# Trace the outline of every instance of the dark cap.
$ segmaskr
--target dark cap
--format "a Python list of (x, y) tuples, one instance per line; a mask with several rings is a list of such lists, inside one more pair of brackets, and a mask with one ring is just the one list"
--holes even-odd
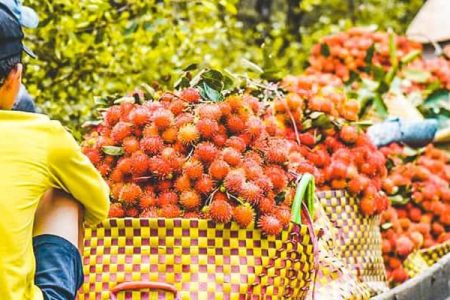
[(4, 59), (21, 53), (23, 51), (32, 57), (37, 58), (33, 52), (23, 45), (22, 41), (24, 36), (21, 23), (7, 6), (0, 2), (0, 59)]

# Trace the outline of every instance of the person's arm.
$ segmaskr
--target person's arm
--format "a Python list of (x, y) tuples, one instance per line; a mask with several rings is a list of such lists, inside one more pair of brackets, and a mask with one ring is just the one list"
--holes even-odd
[(80, 148), (74, 139), (58, 122), (54, 122), (55, 126), (53, 126), (49, 142), (49, 148), (50, 148), (48, 160), (50, 179), (52, 186), (63, 190), (71, 195), (85, 207), (85, 219), (88, 224), (94, 225), (106, 219), (109, 208), (109, 189), (106, 183), (86, 156), (82, 153)]

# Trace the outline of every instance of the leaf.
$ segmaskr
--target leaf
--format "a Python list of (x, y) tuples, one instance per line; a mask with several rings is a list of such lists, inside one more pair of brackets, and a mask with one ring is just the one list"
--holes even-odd
[(90, 128), (95, 127), (99, 125), (104, 121), (100, 120), (93, 120), (91, 121), (87, 121), (82, 124), (82, 128)]
[(390, 201), (392, 204), (393, 205), (401, 206), (405, 205), (409, 202), (409, 198), (404, 197), (401, 195), (397, 195), (389, 197)]
[(204, 100), (210, 100), (215, 102), (223, 100), (224, 97), (223, 96), (220, 92), (212, 88), (205, 82), (203, 82), (200, 87), (200, 94)]
[(190, 64), (182, 70), (186, 72), (188, 71), (192, 71), (197, 69), (199, 65), (200, 64), (195, 63), (191, 63), (193, 64)]
[(127, 96), (123, 96), (125, 97), (122, 97), (114, 101), (114, 104), (131, 103), (135, 103), (135, 98), (133, 97)]
[(209, 70), (201, 74), (201, 77), (205, 83), (212, 88), (218, 91), (222, 90), (224, 86), (222, 73), (216, 70)]
[(320, 52), (322, 56), (326, 57), (330, 56), (330, 49), (328, 44), (324, 43), (322, 43), (320, 47)]
[(122, 147), (112, 146), (103, 146), (102, 149), (105, 154), (113, 156), (120, 156), (124, 154), (124, 149)]
[(418, 57), (422, 55), (422, 51), (420, 50), (416, 50), (407, 54), (406, 56), (402, 57), (400, 61), (402, 65), (406, 65), (413, 61), (414, 60)]
[(383, 230), (387, 230), (393, 226), (392, 223), (388, 222), (383, 224), (382, 223), (381, 228)]
[(366, 65), (370, 66), (372, 65), (372, 61), (375, 51), (375, 44), (372, 44), (368, 49), (365, 57), (364, 60), (366, 64)]
[(186, 76), (182, 76), (176, 81), (174, 85), (175, 89), (179, 89), (186, 88), (190, 87), (190, 81)]
[(407, 79), (413, 82), (420, 83), (426, 83), (431, 77), (431, 73), (427, 71), (421, 70), (415, 70), (409, 69), (411, 70), (405, 70), (403, 73), (406, 79)]
[(434, 92), (430, 95), (428, 97), (424, 102), (426, 106), (432, 106), (437, 105), (442, 102), (448, 102), (450, 98), (450, 91), (443, 89), (441, 89)]

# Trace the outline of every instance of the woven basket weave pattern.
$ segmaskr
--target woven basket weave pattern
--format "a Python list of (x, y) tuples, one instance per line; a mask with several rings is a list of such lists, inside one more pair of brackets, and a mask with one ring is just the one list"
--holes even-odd
[(350, 196), (344, 191), (326, 191), (317, 193), (318, 198), (332, 224), (339, 231), (337, 242), (340, 255), (346, 265), (351, 267), (351, 271), (356, 275), (358, 279), (370, 287), (372, 294), (376, 294), (386, 291), (388, 288), (386, 281), (386, 273), (383, 261), (381, 249), (381, 236), (379, 228), (379, 224), (380, 220), (379, 216), (371, 217), (365, 217), (359, 212), (358, 200)]
[[(234, 223), (224, 225), (205, 220), (183, 219), (111, 219), (99, 227), (86, 230), (83, 259), (85, 276), (85, 283), (80, 292), (79, 299), (110, 299), (109, 290), (118, 283), (129, 281), (158, 281), (173, 284), (179, 292), (178, 299), (276, 299), (286, 295), (291, 299), (305, 299), (311, 280), (314, 261), (313, 245), (307, 226), (293, 225), (277, 237), (263, 237), (260, 231), (253, 228), (242, 229)], [(169, 299), (174, 297), (170, 293), (141, 291), (143, 292), (123, 292), (118, 295), (118, 299)]]
[(435, 246), (427, 249), (424, 249), (411, 253), (403, 263), (404, 266), (407, 271), (409, 276), (413, 277), (417, 275), (437, 262), (441, 258), (445, 256), (446, 254), (450, 253), (450, 242), (446, 242), (446, 243)]

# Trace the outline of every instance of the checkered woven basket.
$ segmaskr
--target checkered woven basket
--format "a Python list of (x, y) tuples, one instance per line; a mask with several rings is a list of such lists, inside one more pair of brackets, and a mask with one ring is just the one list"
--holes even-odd
[(354, 299), (369, 299), (371, 294), (370, 289), (366, 284), (357, 279), (356, 275), (349, 271), (342, 258), (337, 243), (339, 231), (332, 225), (323, 208), (319, 203), (316, 203), (315, 216), (313, 224), (316, 235), (318, 238), (318, 243), (319, 255), (317, 273), (314, 280), (315, 284), (314, 288), (310, 289), (307, 299), (347, 300)]
[[(314, 269), (315, 239), (306, 205), (303, 203), (302, 214), (305, 225), (298, 221), (300, 217), (300, 202), (295, 197), (293, 210), (297, 214), (287, 230), (276, 236), (264, 236), (258, 228), (241, 229), (236, 223), (218, 224), (210, 220), (194, 219), (131, 219), (111, 219), (96, 228), (86, 229), (85, 236), (83, 261), (84, 265), (85, 282), (79, 293), (79, 299), (169, 299), (304, 299), (309, 289)], [(308, 188), (301, 191), (312, 191)]]
[(356, 275), (358, 279), (369, 287), (372, 295), (386, 291), (388, 288), (386, 280), (386, 273), (383, 261), (381, 247), (381, 236), (379, 226), (380, 219), (379, 216), (371, 217), (365, 217), (360, 213), (358, 205), (358, 199), (351, 197), (344, 191), (339, 190), (337, 191), (328, 191), (318, 192), (317, 196), (331, 223), (338, 230), (337, 248), (341, 258), (352, 273)]
[(450, 252), (450, 241), (443, 244), (437, 245), (433, 247), (426, 249), (422, 249), (418, 251), (411, 253), (403, 263), (404, 266), (407, 272), (410, 277), (414, 277), (437, 262), (441, 258)]

